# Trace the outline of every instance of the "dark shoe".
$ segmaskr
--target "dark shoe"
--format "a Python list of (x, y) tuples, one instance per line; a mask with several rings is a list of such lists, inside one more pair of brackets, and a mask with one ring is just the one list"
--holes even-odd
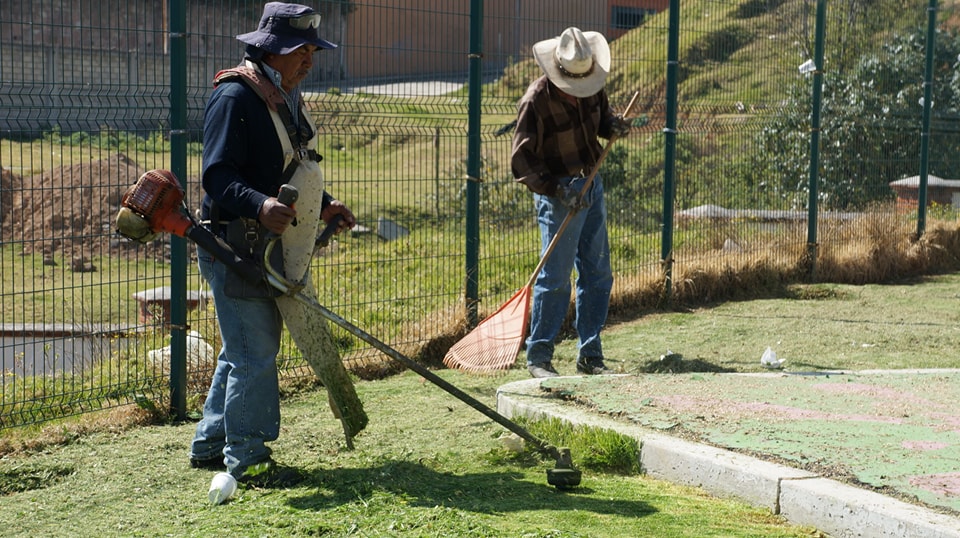
[(554, 368), (550, 361), (545, 363), (535, 364), (528, 365), (528, 370), (533, 378), (546, 378), (559, 376), (559, 373)]
[(260, 488), (284, 488), (291, 487), (303, 481), (305, 477), (301, 471), (297, 469), (278, 464), (273, 460), (269, 458), (261, 462), (250, 466), (243, 470), (237, 481), (244, 484)]
[(613, 374), (614, 372), (606, 367), (603, 361), (602, 357), (580, 357), (576, 364), (576, 368), (579, 373), (590, 375), (600, 375)]
[(200, 459), (190, 458), (190, 467), (194, 469), (198, 469), (216, 471), (224, 471), (226, 468), (222, 456), (202, 460)]

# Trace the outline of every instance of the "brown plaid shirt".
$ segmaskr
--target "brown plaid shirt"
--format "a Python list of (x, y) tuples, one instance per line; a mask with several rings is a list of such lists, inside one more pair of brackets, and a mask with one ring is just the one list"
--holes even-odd
[(582, 173), (587, 177), (602, 153), (602, 148), (597, 137), (610, 138), (610, 126), (614, 116), (604, 89), (592, 96), (578, 99), (576, 105), (570, 104), (548, 80), (545, 75), (530, 85), (518, 104), (518, 118), (512, 146), (511, 166), (514, 177), (535, 193), (551, 195), (556, 191), (558, 179)]

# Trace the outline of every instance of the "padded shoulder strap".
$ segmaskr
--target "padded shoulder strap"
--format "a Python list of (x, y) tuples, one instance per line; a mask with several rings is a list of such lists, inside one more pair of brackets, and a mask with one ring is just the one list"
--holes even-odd
[(269, 109), (280, 117), (285, 131), (292, 144), (296, 148), (300, 148), (307, 138), (313, 137), (313, 132), (300, 133), (293, 121), (292, 112), (283, 96), (275, 85), (250, 61), (245, 62), (233, 68), (222, 70), (214, 77), (214, 87), (226, 80), (239, 80), (244, 82), (257, 93), (260, 98), (266, 103)]
[[(239, 80), (245, 83), (256, 92), (261, 99), (268, 105), (283, 147), (287, 160), (285, 165), (281, 183), (285, 183), (292, 177), (301, 159), (309, 159), (319, 163), (323, 158), (314, 150), (305, 148), (306, 138), (312, 137), (317, 129), (308, 119), (303, 133), (299, 132), (293, 122), (291, 111), (282, 95), (275, 85), (251, 62), (246, 61), (236, 67), (219, 71), (215, 76), (213, 80), (214, 87), (225, 81), (232, 80)], [(285, 130), (287, 137), (281, 136)]]
[(260, 96), (272, 111), (278, 111), (281, 106), (286, 109), (286, 104), (283, 97), (277, 88), (266, 76), (247, 64), (242, 64), (233, 68), (225, 69), (218, 72), (213, 79), (213, 83), (214, 87), (227, 80), (242, 80)]

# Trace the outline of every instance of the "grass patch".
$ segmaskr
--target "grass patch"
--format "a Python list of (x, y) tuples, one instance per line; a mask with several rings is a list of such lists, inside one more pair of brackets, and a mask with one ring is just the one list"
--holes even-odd
[[(521, 416), (512, 420), (540, 440), (549, 439), (552, 446), (570, 448), (572, 457), (576, 459), (574, 466), (582, 470), (616, 474), (635, 474), (640, 472), (639, 462), (640, 446), (636, 439), (608, 430), (579, 425), (575, 426), (565, 421), (554, 418), (534, 420)], [(492, 464), (517, 464), (525, 467), (540, 466), (550, 458), (541, 453), (529, 443), (523, 441), (521, 450), (512, 450), (504, 441), (504, 447), (493, 449), (485, 457)]]
[(801, 300), (815, 300), (850, 299), (849, 291), (841, 289), (834, 285), (826, 284), (814, 284), (810, 285), (799, 284), (787, 286), (787, 296), (794, 299)]
[[(194, 424), (151, 424), (147, 412), (123, 417), (118, 412), (98, 414), (98, 421), (81, 426), (49, 425), (44, 430), (4, 429), (4, 442), (20, 430), (20, 450), (4, 450), (0, 471), (14, 477), (14, 468), (47, 469), (73, 468), (74, 472), (31, 492), (8, 493), (0, 507), (0, 521), (16, 521), (21, 536), (64, 536), (64, 521), (110, 535), (117, 528), (133, 528), (150, 535), (198, 536), (218, 530), (243, 534), (305, 536), (393, 535), (524, 536), (692, 536), (785, 537), (818, 536), (815, 530), (790, 526), (765, 511), (707, 496), (703, 492), (640, 477), (631, 470), (637, 448), (630, 440), (598, 430), (579, 430), (555, 421), (521, 422), (532, 434), (555, 446), (570, 446), (575, 464), (584, 471), (583, 487), (564, 494), (547, 485), (544, 474), (554, 462), (535, 453), (509, 454), (497, 439), (505, 430), (410, 372), (383, 380), (357, 382), (358, 392), (372, 420), (351, 451), (344, 450), (340, 426), (331, 416), (324, 392), (311, 385), (289, 392), (283, 403), (283, 431), (274, 446), (277, 459), (305, 470), (309, 479), (301, 487), (280, 491), (246, 489), (227, 505), (214, 509), (206, 504), (205, 489), (212, 474), (188, 470), (185, 457)], [(787, 296), (730, 302), (681, 311), (652, 313), (608, 328), (603, 339), (609, 365), (632, 373), (672, 349), (678, 355), (674, 371), (695, 371), (708, 365), (742, 372), (763, 371), (758, 358), (768, 344), (794, 369), (960, 368), (954, 349), (959, 274), (945, 274), (893, 284), (794, 284)], [(498, 386), (527, 376), (521, 368), (481, 378), (443, 369), (438, 374), (481, 401), (493, 406)], [(567, 339), (559, 345), (556, 365), (563, 373), (573, 373), (576, 350)], [(126, 480), (147, 476), (149, 486), (131, 499)], [(98, 498), (96, 505), (76, 499)], [(43, 502), (25, 502), (26, 494)], [(142, 427), (120, 427), (137, 421)]]
[[(20, 245), (11, 243), (0, 246), (0, 282), (6, 299), (0, 306), (0, 318), (6, 322), (87, 324), (93, 326), (136, 323), (139, 315), (139, 306), (131, 294), (150, 287), (168, 285), (169, 265), (139, 258), (127, 258), (119, 256), (97, 256), (90, 260), (97, 270), (90, 273), (79, 273), (71, 271), (71, 261), (59, 255), (51, 258), (51, 263), (45, 263), (43, 253), (24, 254)], [(199, 286), (199, 277), (195, 264), (188, 264), (188, 280), (193, 290)]]
[(630, 475), (640, 472), (639, 462), (640, 446), (636, 439), (608, 430), (585, 426), (574, 426), (562, 420), (552, 418), (531, 422), (518, 419), (518, 423), (522, 424), (526, 423), (530, 432), (541, 439), (550, 439), (552, 444), (569, 448), (577, 461), (576, 465), (584, 470), (589, 470), (598, 472)]
[[(843, 284), (790, 285), (785, 296), (726, 302), (675, 311), (652, 312), (633, 320), (610, 327), (604, 335), (604, 352), (610, 359), (607, 364), (628, 373), (680, 372), (764, 372), (759, 359), (768, 345), (795, 371), (896, 369), (905, 368), (959, 368), (960, 362), (953, 350), (958, 319), (956, 286), (960, 285), (960, 275), (952, 273), (893, 282), (861, 285)], [(560, 373), (574, 371), (575, 350), (573, 341), (565, 341), (558, 348)], [(660, 359), (669, 352), (677, 355), (667, 360)]]
[(22, 465), (16, 466), (0, 473), (0, 496), (45, 488), (55, 484), (74, 472), (74, 468), (70, 466), (63, 466), (43, 467), (27, 462)]

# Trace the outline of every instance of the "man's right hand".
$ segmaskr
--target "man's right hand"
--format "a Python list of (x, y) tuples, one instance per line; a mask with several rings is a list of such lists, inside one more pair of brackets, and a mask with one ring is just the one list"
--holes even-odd
[(629, 135), (632, 127), (632, 121), (628, 119), (624, 118), (622, 114), (616, 115), (611, 123), (611, 133), (618, 138)]
[(274, 196), (264, 201), (260, 209), (258, 219), (261, 224), (274, 234), (281, 235), (296, 217), (296, 210), (278, 201)]

